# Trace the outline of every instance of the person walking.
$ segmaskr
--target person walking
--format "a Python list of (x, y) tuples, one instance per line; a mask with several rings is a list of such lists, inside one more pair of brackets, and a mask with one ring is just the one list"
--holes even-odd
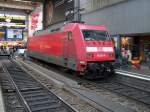
[(13, 58), (14, 56), (14, 52), (13, 47), (9, 49), (11, 50), (9, 51), (10, 53), (10, 58)]
[(3, 55), (4, 53), (4, 46), (2, 44), (1, 49)]
[(0, 54), (3, 54), (3, 44), (0, 48), (1, 50), (0, 49)]

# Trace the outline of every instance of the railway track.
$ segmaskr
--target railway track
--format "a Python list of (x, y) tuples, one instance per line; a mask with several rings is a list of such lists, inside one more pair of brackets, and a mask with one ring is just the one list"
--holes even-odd
[[(118, 94), (119, 96), (123, 96), (130, 99), (137, 101), (135, 102), (140, 102), (149, 107), (150, 109), (150, 90), (148, 86), (150, 86), (150, 82), (145, 81), (141, 81), (136, 79), (129, 80), (132, 78), (127, 78), (121, 77), (121, 75), (120, 74), (118, 78), (116, 73), (116, 76), (110, 78), (105, 80), (90, 81), (84, 80), (86, 79), (81, 79), (81, 78), (70, 75), (68, 74), (70, 73), (66, 73), (62, 74), (61, 72), (61, 74), (70, 78), (79, 82), (80, 84), (89, 89), (92, 88), (91, 90), (93, 90), (93, 88), (98, 89), (96, 90), (102, 89), (107, 90), (114, 93)], [(44, 65), (46, 68), (51, 69), (56, 72), (60, 73), (60, 71), (56, 70), (55, 67), (50, 67), (46, 65)], [(38, 62), (39, 64), (42, 62)]]
[[(106, 97), (108, 93), (110, 95), (110, 99), (109, 97), (110, 101), (111, 99), (116, 102), (125, 105), (127, 104), (127, 107), (134, 109), (136, 109), (138, 112), (149, 112), (150, 108), (150, 90), (148, 86), (150, 85), (150, 82), (146, 82), (146, 84), (144, 80), (144, 83), (139, 80), (133, 79), (131, 84), (131, 81), (129, 77), (126, 79), (120, 75), (119, 74), (119, 78), (115, 76), (116, 77), (112, 77), (106, 80), (89, 81), (89, 80), (82, 79), (74, 75), (70, 75), (70, 71), (69, 73), (63, 72), (62, 74), (62, 71), (58, 70), (58, 68), (54, 66), (54, 68), (52, 65), (52, 67), (39, 62), (34, 62), (39, 64), (42, 66), (43, 66), (49, 70), (49, 69), (55, 72), (64, 76), (72, 79), (77, 81), (80, 86), (81, 84), (81, 87), (85, 87), (80, 89), (87, 89), (87, 91), (91, 90), (97, 94), (102, 94), (106, 92)], [(113, 98), (112, 99), (110, 94), (116, 94), (115, 96), (113, 95), (111, 96), (115, 98)], [(141, 109), (142, 107), (142, 110), (146, 110), (145, 111), (141, 111)], [(30, 63), (31, 62), (27, 63), (30, 64)], [(103, 93), (100, 92), (103, 91)], [(125, 104), (123, 103), (124, 101), (125, 103)], [(142, 89), (145, 88), (147, 89)], [(118, 100), (115, 99), (117, 98)], [(137, 110), (139, 110), (140, 108), (140, 111)], [(134, 84), (135, 83), (137, 84)], [(104, 96), (105, 98), (105, 95)]]
[(140, 102), (144, 104), (150, 108), (150, 92), (146, 90), (141, 90), (140, 88), (134, 87), (131, 85), (126, 85), (122, 83), (118, 82), (114, 79), (110, 79), (112, 80), (98, 81), (97, 81), (93, 83), (92, 81), (93, 86), (97, 87), (96, 88), (96, 89), (100, 89), (102, 88), (111, 92), (113, 92), (121, 96), (124, 96), (130, 99), (134, 100), (138, 102)]
[[(80, 77), (75, 77), (70, 75), (66, 75), (67, 73), (63, 74), (66, 76), (67, 76), (72, 79), (76, 80), (80, 83), (81, 81), (81, 85), (82, 84), (86, 87), (90, 89), (91, 88), (101, 89), (102, 88), (111, 92), (117, 93), (118, 95), (128, 97), (126, 98), (132, 99), (138, 102), (140, 102), (148, 106), (149, 108), (150, 106), (150, 92), (149, 85), (150, 87), (150, 82), (144, 81), (145, 82), (135, 79), (135, 81), (132, 79), (131, 81), (130, 78), (125, 79), (125, 78), (120, 76), (119, 74), (119, 78), (116, 76), (112, 77), (108, 79), (106, 79), (95, 81), (88, 81), (84, 79), (78, 78)], [(51, 69), (57, 72), (59, 72), (58, 70), (54, 70), (56, 69), (54, 68)], [(45, 65), (47, 69), (48, 68), (50, 67)], [(135, 83), (140, 83), (138, 84)], [(124, 78), (122, 79), (120, 78)]]
[[(24, 108), (23, 110), (26, 112), (77, 112), (73, 108), (61, 99), (54, 94), (54, 93), (50, 91), (42, 85), (31, 76), (28, 74), (17, 65), (14, 63), (10, 61), (5, 61), (3, 64), (3, 71), (8, 74), (7, 75), (8, 79), (9, 77), (9, 81), (8, 81), (4, 82), (6, 83), (4, 84), (8, 86), (8, 91), (15, 91), (19, 97), (19, 101), (21, 101), (21, 103)], [(11, 82), (12, 85), (10, 85), (10, 80)]]

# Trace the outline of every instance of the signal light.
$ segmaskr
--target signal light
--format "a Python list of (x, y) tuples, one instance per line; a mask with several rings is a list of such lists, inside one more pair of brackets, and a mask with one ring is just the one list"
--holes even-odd
[(80, 61), (80, 64), (86, 64), (86, 61)]
[(115, 54), (111, 53), (110, 52), (109, 57), (114, 57), (114, 55)]
[(87, 54), (88, 59), (89, 58), (93, 58), (94, 56), (94, 54)]

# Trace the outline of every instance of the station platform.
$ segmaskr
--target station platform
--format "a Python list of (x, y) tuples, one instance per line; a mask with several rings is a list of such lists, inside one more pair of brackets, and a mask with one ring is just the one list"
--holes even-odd
[[(1, 82), (0, 80), (0, 112), (5, 112), (4, 104), (2, 91)], [(2, 65), (1, 66), (1, 61), (0, 64), (0, 69)], [(0, 76), (2, 74), (0, 70)]]
[(118, 74), (131, 77), (133, 78), (142, 79), (140, 80), (150, 81), (150, 68), (149, 70), (148, 66), (145, 66), (141, 65), (140, 69), (139, 69), (132, 67), (127, 67), (129, 68), (124, 67), (115, 69), (116, 74)]
[(3, 98), (1, 86), (0, 84), (0, 112), (5, 112), (4, 107)]
[(128, 68), (117, 68), (117, 70), (120, 70), (133, 73), (136, 74), (146, 75), (150, 76), (150, 68), (149, 70), (148, 66), (141, 65), (141, 67), (142, 68), (138, 69), (132, 67)]

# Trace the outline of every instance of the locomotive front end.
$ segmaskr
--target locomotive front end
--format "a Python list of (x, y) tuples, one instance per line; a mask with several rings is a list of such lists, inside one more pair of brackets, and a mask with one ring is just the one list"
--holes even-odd
[(115, 52), (113, 43), (109, 36), (107, 31), (106, 30), (106, 29), (87, 29), (82, 29), (82, 32), (85, 44), (86, 58), (87, 65), (86, 67), (85, 74), (86, 78), (91, 79), (104, 78), (113, 74), (114, 72), (113, 66), (112, 63), (115, 59)]

